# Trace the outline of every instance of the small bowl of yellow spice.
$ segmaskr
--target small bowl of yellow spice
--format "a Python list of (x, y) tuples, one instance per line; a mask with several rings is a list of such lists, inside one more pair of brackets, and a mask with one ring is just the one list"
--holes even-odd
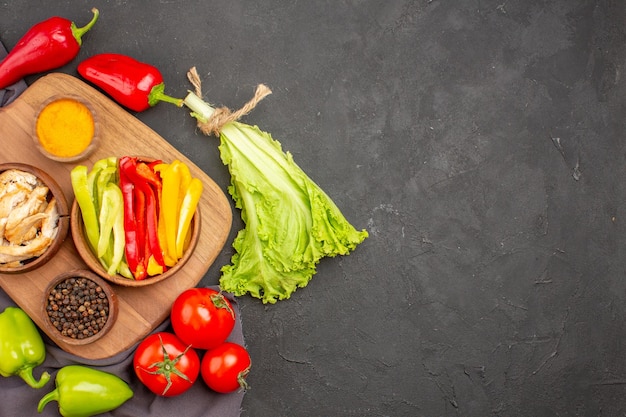
[(92, 105), (82, 97), (70, 95), (57, 95), (50, 98), (43, 103), (36, 117), (34, 140), (38, 148), (46, 157), (59, 162), (76, 162), (89, 156), (97, 146), (98, 132), (98, 124)]

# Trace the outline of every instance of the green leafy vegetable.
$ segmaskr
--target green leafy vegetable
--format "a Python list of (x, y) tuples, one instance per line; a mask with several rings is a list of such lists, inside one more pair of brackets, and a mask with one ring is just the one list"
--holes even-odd
[[(220, 126), (220, 153), (223, 163), (228, 166), (231, 177), (231, 184), (228, 189), (245, 224), (245, 228), (239, 231), (233, 243), (236, 252), (231, 260), (232, 264), (223, 267), (220, 285), (223, 290), (239, 295), (248, 293), (268, 304), (288, 298), (297, 288), (306, 286), (316, 271), (316, 266), (321, 258), (348, 254), (369, 235), (366, 230), (357, 231), (346, 219), (327, 194), (295, 163), (291, 154), (283, 151), (280, 143), (258, 128), (235, 121), (230, 121)], [(194, 111), (193, 115), (202, 123), (215, 110), (193, 93), (189, 93), (184, 103)]]

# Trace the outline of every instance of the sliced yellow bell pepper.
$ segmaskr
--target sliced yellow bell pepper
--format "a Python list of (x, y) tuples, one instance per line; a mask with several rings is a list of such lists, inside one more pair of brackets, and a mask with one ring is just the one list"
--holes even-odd
[(180, 176), (179, 193), (179, 199), (178, 203), (179, 207), (179, 211), (182, 201), (192, 179), (190, 171), (187, 165), (179, 161), (174, 161), (180, 165), (178, 167)]
[(203, 190), (203, 184), (198, 178), (192, 178), (189, 182), (189, 184), (185, 191), (180, 208), (179, 219), (177, 227), (176, 242), (176, 255), (179, 260), (182, 256), (185, 248), (185, 244), (191, 221), (194, 215)]
[(156, 165), (152, 168), (160, 174), (163, 185), (158, 223), (158, 234), (165, 262), (168, 267), (174, 266), (182, 256), (189, 242), (189, 228), (197, 207), (203, 188), (202, 182), (192, 176), (188, 166), (178, 159), (169, 164), (161, 163)]
[[(159, 215), (157, 225), (157, 233), (160, 246), (162, 250), (163, 259), (164, 259), (166, 266), (172, 266), (176, 263), (176, 259), (170, 258), (167, 248), (167, 241), (165, 227), (165, 223), (163, 207), (163, 189), (161, 192), (161, 198), (159, 202)], [(161, 163), (153, 166), (153, 170), (159, 174), (162, 180), (163, 177), (162, 173), (169, 168), (170, 164), (165, 163)]]
[(154, 255), (151, 255), (148, 260), (147, 271), (148, 276), (153, 276), (161, 274), (165, 271), (164, 270), (163, 266), (158, 263), (155, 259)]
[(164, 253), (164, 259), (167, 266), (172, 266), (177, 262), (176, 249), (176, 238), (178, 223), (179, 209), (180, 187), (181, 178), (180, 169), (181, 162), (176, 160), (160, 171), (161, 178), (163, 183), (161, 205), (160, 209), (162, 214), (158, 228), (164, 227), (165, 245), (161, 247)]

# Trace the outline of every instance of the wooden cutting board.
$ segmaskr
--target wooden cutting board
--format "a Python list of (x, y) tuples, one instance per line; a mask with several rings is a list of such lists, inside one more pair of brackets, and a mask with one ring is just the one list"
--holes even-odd
[[(61, 343), (51, 334), (47, 334), (65, 351), (87, 359), (105, 359), (130, 348), (158, 326), (169, 315), (171, 304), (181, 292), (198, 284), (223, 247), (230, 231), (232, 220), (232, 213), (228, 198), (211, 178), (159, 135), (107, 97), (77, 78), (66, 74), (54, 73), (41, 78), (34, 83), (15, 101), (8, 106), (0, 109), (0, 140), (2, 144), (0, 162), (19, 162), (31, 164), (43, 169), (59, 183), (70, 205), (74, 199), (69, 172), (78, 163), (61, 163), (50, 160), (41, 155), (33, 144), (33, 134), (36, 112), (45, 100), (56, 95), (78, 95), (89, 101), (93, 106), (98, 119), (101, 139), (99, 148), (87, 160), (79, 161), (90, 169), (94, 162), (104, 157), (130, 155), (150, 156), (169, 162), (178, 159), (187, 164), (193, 176), (202, 180), (204, 189), (199, 205), (201, 212), (201, 228), (200, 237), (193, 255), (179, 272), (169, 279), (149, 286), (134, 288), (112, 285), (119, 299), (119, 312), (117, 322), (105, 336), (91, 344), (75, 346)], [(64, 271), (86, 267), (73, 245), (72, 237), (68, 235), (59, 252), (47, 264), (33, 271), (20, 274), (0, 274), (0, 286), (33, 320), (44, 332), (42, 305), (44, 298), (44, 290), (48, 281)]]

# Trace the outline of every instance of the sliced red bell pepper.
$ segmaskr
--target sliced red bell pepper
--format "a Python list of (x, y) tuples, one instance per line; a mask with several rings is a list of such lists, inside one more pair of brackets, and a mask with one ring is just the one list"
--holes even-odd
[[(155, 168), (154, 170), (155, 166), (156, 166), (163, 163), (163, 161), (161, 160), (155, 160), (148, 163), (147, 164), (150, 169), (158, 176), (156, 173)], [(160, 178), (159, 181), (160, 183)]]
[(162, 161), (158, 160), (148, 163), (141, 161), (137, 161), (136, 167), (137, 173), (143, 177), (146, 182), (150, 185), (156, 189), (161, 190), (162, 186), (162, 182), (161, 179), (154, 169), (156, 165), (162, 164)]
[(138, 240), (138, 231), (135, 207), (134, 185), (128, 175), (129, 170), (136, 164), (136, 158), (128, 157), (123, 157), (119, 159), (119, 181), (123, 196), (124, 202), (124, 226), (126, 242), (125, 252), (128, 265), (135, 279), (140, 280), (145, 278), (147, 274), (140, 258), (140, 253), (146, 245)]
[(136, 220), (137, 234), (138, 258), (139, 264), (137, 270), (141, 277), (135, 279), (142, 279), (146, 277), (147, 263), (150, 254), (145, 252), (147, 247), (146, 242), (146, 197), (144, 193), (133, 178), (132, 175), (128, 175), (129, 179), (133, 182), (134, 188), (133, 190), (135, 219)]
[(156, 229), (157, 220), (159, 215), (160, 209), (160, 205), (162, 194), (162, 181), (159, 175), (154, 171), (153, 166), (157, 165), (157, 163), (163, 163), (160, 161), (156, 161), (152, 163), (146, 163), (142, 161), (138, 161), (136, 165), (136, 172), (139, 177), (137, 180), (141, 179), (147, 182), (151, 189), (154, 196), (156, 212), (155, 227)]
[(144, 263), (147, 267), (150, 255), (154, 256), (156, 262), (163, 267), (166, 267), (162, 249), (159, 242), (158, 231), (159, 204), (162, 187), (160, 177), (145, 163), (137, 160), (135, 164), (128, 164), (128, 169), (126, 173), (135, 186), (135, 190), (139, 190), (142, 194), (145, 201), (145, 210), (143, 215), (145, 235), (141, 236), (145, 239), (147, 249), (144, 254)]
[(163, 251), (160, 244), (158, 236), (158, 222), (162, 189), (162, 183), (160, 178), (149, 165), (141, 161), (136, 164), (135, 176), (134, 182), (143, 190), (146, 196), (146, 222), (147, 238), (151, 252), (158, 264), (164, 267), (166, 266), (163, 256)]

